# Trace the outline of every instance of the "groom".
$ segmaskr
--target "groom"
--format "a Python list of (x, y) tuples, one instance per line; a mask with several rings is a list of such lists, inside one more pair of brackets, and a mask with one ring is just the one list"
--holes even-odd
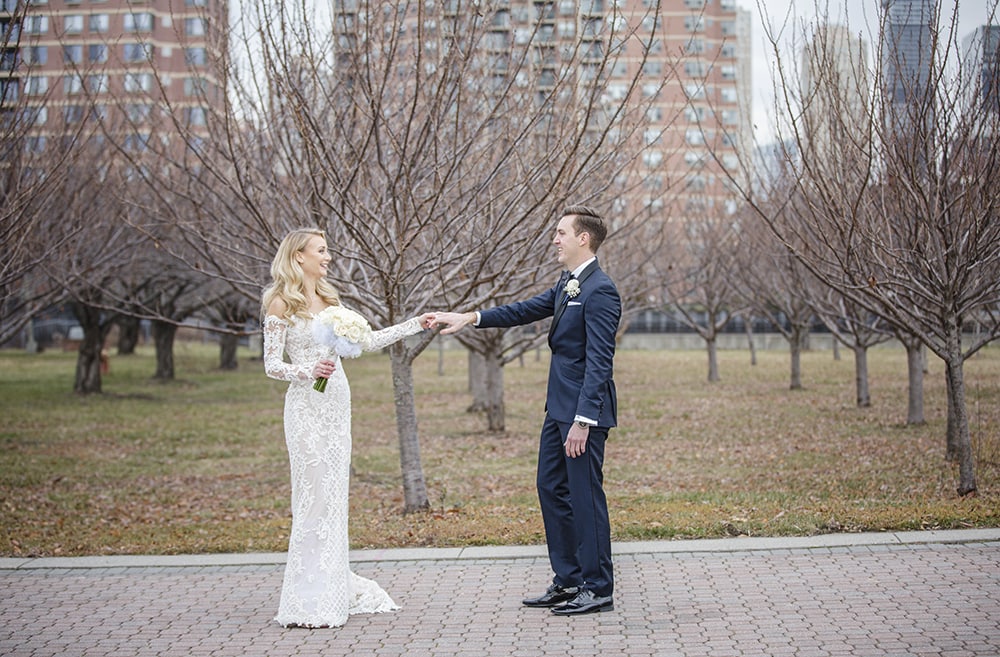
[(600, 269), (595, 254), (608, 233), (602, 217), (586, 206), (567, 207), (558, 223), (553, 241), (564, 272), (556, 286), (533, 298), (479, 312), (435, 314), (436, 325), (448, 325), (443, 334), (453, 333), (470, 323), (479, 328), (518, 326), (553, 317), (548, 340), (552, 351), (546, 397), (546, 415), (541, 431), (537, 475), (537, 486), (554, 580), (544, 594), (522, 601), (528, 607), (549, 607), (560, 616), (613, 610), (613, 574), (608, 510), (603, 484), (604, 449), (610, 428), (616, 426), (616, 393), (612, 376), (615, 339), (621, 312), (620, 297), (611, 279)]

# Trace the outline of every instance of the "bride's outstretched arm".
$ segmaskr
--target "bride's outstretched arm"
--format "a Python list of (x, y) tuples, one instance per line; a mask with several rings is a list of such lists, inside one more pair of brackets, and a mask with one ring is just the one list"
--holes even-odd
[(365, 351), (376, 351), (395, 343), (404, 338), (420, 332), (420, 331), (430, 327), (432, 320), (432, 315), (428, 314), (424, 314), (405, 321), (401, 323), (373, 332), (369, 342), (365, 347)]

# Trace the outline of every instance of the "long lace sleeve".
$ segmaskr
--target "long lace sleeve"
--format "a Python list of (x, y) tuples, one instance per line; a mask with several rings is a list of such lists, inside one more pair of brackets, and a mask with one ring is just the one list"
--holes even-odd
[(273, 315), (269, 315), (265, 318), (263, 327), (264, 349), (264, 365), (267, 376), (276, 379), (286, 381), (305, 380), (312, 379), (310, 365), (287, 363), (284, 359), (285, 348), (288, 326), (287, 322)]
[(373, 332), (369, 344), (365, 346), (365, 351), (375, 351), (386, 347), (406, 337), (419, 333), (422, 329), (419, 318), (415, 317), (404, 322)]

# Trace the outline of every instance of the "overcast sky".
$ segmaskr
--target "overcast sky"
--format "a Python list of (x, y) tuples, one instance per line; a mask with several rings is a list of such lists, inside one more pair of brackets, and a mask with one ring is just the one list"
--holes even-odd
[[(801, 47), (803, 26), (815, 23), (817, 0), (755, 0), (736, 0), (739, 6), (751, 12), (753, 29), (753, 121), (757, 128), (756, 135), (761, 144), (773, 140), (773, 85), (771, 71), (773, 64), (772, 48), (765, 40), (764, 21), (770, 24), (775, 34), (781, 34), (779, 41), (786, 48)], [(818, 0), (819, 6), (825, 8), (831, 22), (849, 26), (852, 33), (862, 35), (871, 44), (877, 31), (880, 0)], [(988, 7), (996, 7), (997, 0), (942, 0), (942, 12), (950, 18), (942, 26), (949, 25), (951, 14), (957, 6), (958, 14), (957, 34), (960, 42), (977, 27), (987, 23), (990, 15)], [(762, 21), (761, 6), (765, 14)], [(786, 50), (786, 57), (792, 54)], [(796, 45), (792, 45), (793, 36)]]

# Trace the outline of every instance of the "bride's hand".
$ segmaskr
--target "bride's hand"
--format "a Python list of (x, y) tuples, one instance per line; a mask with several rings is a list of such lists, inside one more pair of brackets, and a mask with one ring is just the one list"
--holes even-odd
[(418, 316), (420, 324), (423, 329), (430, 329), (434, 327), (435, 323), (435, 319), (436, 315), (433, 313), (425, 313)]
[(324, 359), (319, 361), (314, 365), (313, 372), (313, 379), (328, 378), (335, 371), (336, 361)]

